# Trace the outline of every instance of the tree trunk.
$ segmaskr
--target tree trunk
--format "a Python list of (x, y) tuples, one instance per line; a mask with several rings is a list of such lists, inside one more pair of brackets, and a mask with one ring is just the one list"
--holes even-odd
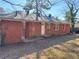
[(74, 33), (75, 32), (74, 27), (75, 23), (74, 18), (72, 15), (71, 22), (71, 32)]

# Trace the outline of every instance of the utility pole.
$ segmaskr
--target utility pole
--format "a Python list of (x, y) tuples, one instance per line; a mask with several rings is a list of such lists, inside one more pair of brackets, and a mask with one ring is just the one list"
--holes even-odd
[(36, 0), (36, 19), (38, 22), (38, 0)]

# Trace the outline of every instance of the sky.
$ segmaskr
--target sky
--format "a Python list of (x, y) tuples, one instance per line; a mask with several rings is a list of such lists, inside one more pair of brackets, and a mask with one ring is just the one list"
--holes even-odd
[[(57, 17), (62, 20), (64, 20), (64, 12), (65, 6), (64, 8), (65, 4), (61, 2), (59, 2), (59, 3), (53, 6), (52, 7), (50, 10), (45, 10), (45, 13), (48, 14), (52, 14), (52, 16)], [(21, 11), (24, 10), (20, 7), (14, 7), (7, 3), (1, 0), (0, 1), (0, 7), (3, 7), (5, 11), (6, 9), (7, 12), (11, 12), (17, 10), (17, 11)], [(26, 2), (26, 0), (7, 0), (13, 3), (20, 4), (24, 5)]]

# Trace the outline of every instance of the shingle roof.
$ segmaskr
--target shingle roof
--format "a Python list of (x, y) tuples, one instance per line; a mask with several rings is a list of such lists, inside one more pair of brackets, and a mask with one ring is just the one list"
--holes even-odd
[(5, 16), (9, 14), (0, 14), (0, 17), (4, 17)]
[[(14, 15), (16, 15), (16, 11), (15, 11), (11, 13), (8, 13), (0, 14), (0, 17), (4, 18), (8, 18), (19, 19), (24, 19), (28, 21), (32, 21), (36, 20), (36, 14), (32, 13), (28, 15), (26, 15), (26, 12), (18, 11), (17, 12), (17, 16)], [(60, 22), (58, 21), (57, 21), (55, 17), (52, 16), (50, 21), (49, 18), (45, 16), (40, 16), (42, 17), (38, 17), (39, 21), (44, 21), (49, 22), (53, 21), (51, 22)]]

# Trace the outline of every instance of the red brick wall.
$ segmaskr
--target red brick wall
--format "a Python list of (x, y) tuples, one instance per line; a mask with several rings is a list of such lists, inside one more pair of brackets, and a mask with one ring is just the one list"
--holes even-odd
[(52, 23), (51, 27), (53, 34), (55, 31), (55, 24)]
[(54, 27), (53, 35), (59, 35), (60, 33), (60, 27), (59, 23), (54, 23), (53, 26), (54, 24), (53, 29)]
[(63, 33), (64, 33), (65, 29), (64, 23), (63, 25), (61, 22), (60, 27), (60, 32)]
[[(25, 23), (25, 30), (23, 24), (21, 21), (11, 21), (7, 20), (4, 20), (0, 21), (0, 29), (1, 27), (0, 31), (2, 28), (3, 35), (4, 33), (4, 38), (5, 44), (9, 44), (21, 42), (23, 41), (21, 40), (23, 35), (27, 38), (31, 37), (40, 36), (41, 36), (41, 24), (42, 26), (41, 22), (30, 22), (30, 21)], [(60, 35), (62, 33), (69, 33), (70, 31), (70, 24), (66, 24), (62, 23), (60, 24), (56, 24), (59, 26), (59, 30), (57, 31), (55, 31), (56, 25), (55, 23), (45, 23), (45, 35)]]
[(5, 43), (8, 44), (16, 43), (21, 42), (22, 32), (22, 27), (23, 27), (21, 22), (17, 21), (9, 21), (6, 20), (2, 21), (2, 28), (4, 36)]
[(30, 37), (37, 36), (41, 36), (41, 23), (39, 22), (26, 22), (26, 31), (25, 29), (26, 33), (26, 37)]
[(45, 24), (46, 26), (45, 27), (46, 31), (45, 29), (46, 35), (53, 35), (55, 33), (55, 29), (56, 25), (53, 23), (49, 23), (51, 24), (47, 23)]
[(66, 24), (66, 27), (65, 32), (68, 33), (70, 32), (70, 24)]
[(0, 22), (0, 32), (1, 30), (1, 20)]
[(47, 35), (51, 35), (52, 31), (51, 28), (51, 24), (47, 23), (45, 23), (45, 34)]
[(61, 23), (60, 26), (60, 31), (61, 33), (65, 33), (65, 34), (70, 32), (70, 24), (65, 24)]

